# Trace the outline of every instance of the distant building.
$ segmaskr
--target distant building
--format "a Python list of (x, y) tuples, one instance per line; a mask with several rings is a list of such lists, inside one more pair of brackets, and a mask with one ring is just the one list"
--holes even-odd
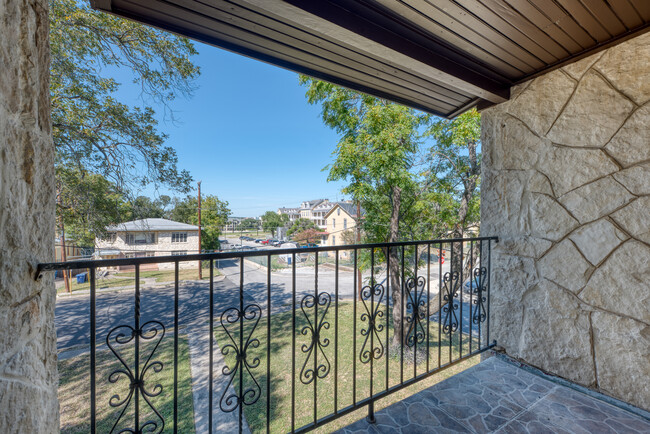
[[(320, 245), (327, 246), (340, 246), (345, 244), (343, 233), (349, 233), (354, 234), (356, 230), (357, 216), (357, 206), (351, 202), (338, 202), (333, 205), (324, 217), (325, 223), (325, 227), (327, 234)], [(349, 252), (343, 251), (340, 256), (345, 258), (349, 256)], [(361, 208), (361, 215), (363, 216), (364, 210)]]
[[(122, 223), (107, 228), (108, 236), (104, 239), (95, 239), (96, 250), (95, 254), (103, 259), (148, 257), (173, 255), (184, 256), (190, 253), (198, 253), (199, 246), (198, 241), (199, 228), (196, 226), (160, 218), (149, 218)], [(141, 269), (173, 269), (173, 263), (143, 265)], [(185, 261), (180, 263), (180, 268), (194, 268), (198, 266), (196, 261)]]
[(286, 214), (289, 218), (289, 222), (293, 222), (298, 219), (300, 218), (300, 208), (279, 208), (277, 212), (281, 215)]

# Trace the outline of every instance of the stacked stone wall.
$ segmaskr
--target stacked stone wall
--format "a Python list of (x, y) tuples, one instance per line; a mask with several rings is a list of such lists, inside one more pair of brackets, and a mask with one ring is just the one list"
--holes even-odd
[(55, 292), (52, 273), (37, 282), (34, 278), (37, 263), (53, 261), (54, 255), (54, 223), (55, 219), (54, 152), (50, 126), (48, 16), (48, 3), (44, 0), (0, 0), (0, 433), (54, 433), (59, 431), (59, 416), (57, 396), (56, 339), (54, 324)]
[(650, 410), (650, 193), (650, 32), (515, 87), (510, 101), (484, 111), (483, 118), (482, 234), (499, 236), (502, 240), (493, 251), (493, 284), (491, 321), (494, 336), (510, 355), (549, 372)]

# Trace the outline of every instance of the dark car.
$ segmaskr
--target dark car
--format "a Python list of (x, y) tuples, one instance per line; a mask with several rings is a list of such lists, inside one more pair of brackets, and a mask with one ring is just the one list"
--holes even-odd
[(265, 240), (259, 239), (255, 239), (254, 242), (257, 243), (261, 243)]

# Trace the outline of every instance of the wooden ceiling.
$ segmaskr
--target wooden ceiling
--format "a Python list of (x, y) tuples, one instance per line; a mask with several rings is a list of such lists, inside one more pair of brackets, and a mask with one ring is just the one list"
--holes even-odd
[(446, 117), (452, 117), (474, 106), (485, 107), (507, 100), (512, 85), (576, 60), (650, 29), (650, 0), (266, 0), (90, 0), (93, 7), (177, 33), (216, 46), (276, 65)]

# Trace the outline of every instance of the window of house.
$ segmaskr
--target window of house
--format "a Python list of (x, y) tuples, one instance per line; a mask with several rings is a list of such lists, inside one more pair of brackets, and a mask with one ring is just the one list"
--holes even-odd
[(335, 246), (336, 244), (336, 236), (332, 236), (332, 245)]
[(346, 229), (347, 229), (347, 220), (348, 219), (344, 218), (343, 223), (343, 228)]
[(341, 211), (339, 207), (337, 210), (337, 215), (341, 215), (340, 214)]
[(187, 251), (173, 251), (171, 252), (172, 256), (185, 256), (187, 255)]
[(187, 233), (183, 232), (175, 232), (173, 233), (172, 234), (172, 243), (186, 243), (187, 241)]
[(117, 238), (117, 234), (114, 232), (108, 232), (102, 239), (107, 242), (111, 243), (115, 243), (115, 242)]
[(156, 240), (156, 234), (153, 232), (142, 232), (138, 233), (126, 233), (126, 243), (131, 245), (136, 244), (155, 244)]
[(335, 230), (336, 226), (336, 219), (332, 219), (333, 227)]

